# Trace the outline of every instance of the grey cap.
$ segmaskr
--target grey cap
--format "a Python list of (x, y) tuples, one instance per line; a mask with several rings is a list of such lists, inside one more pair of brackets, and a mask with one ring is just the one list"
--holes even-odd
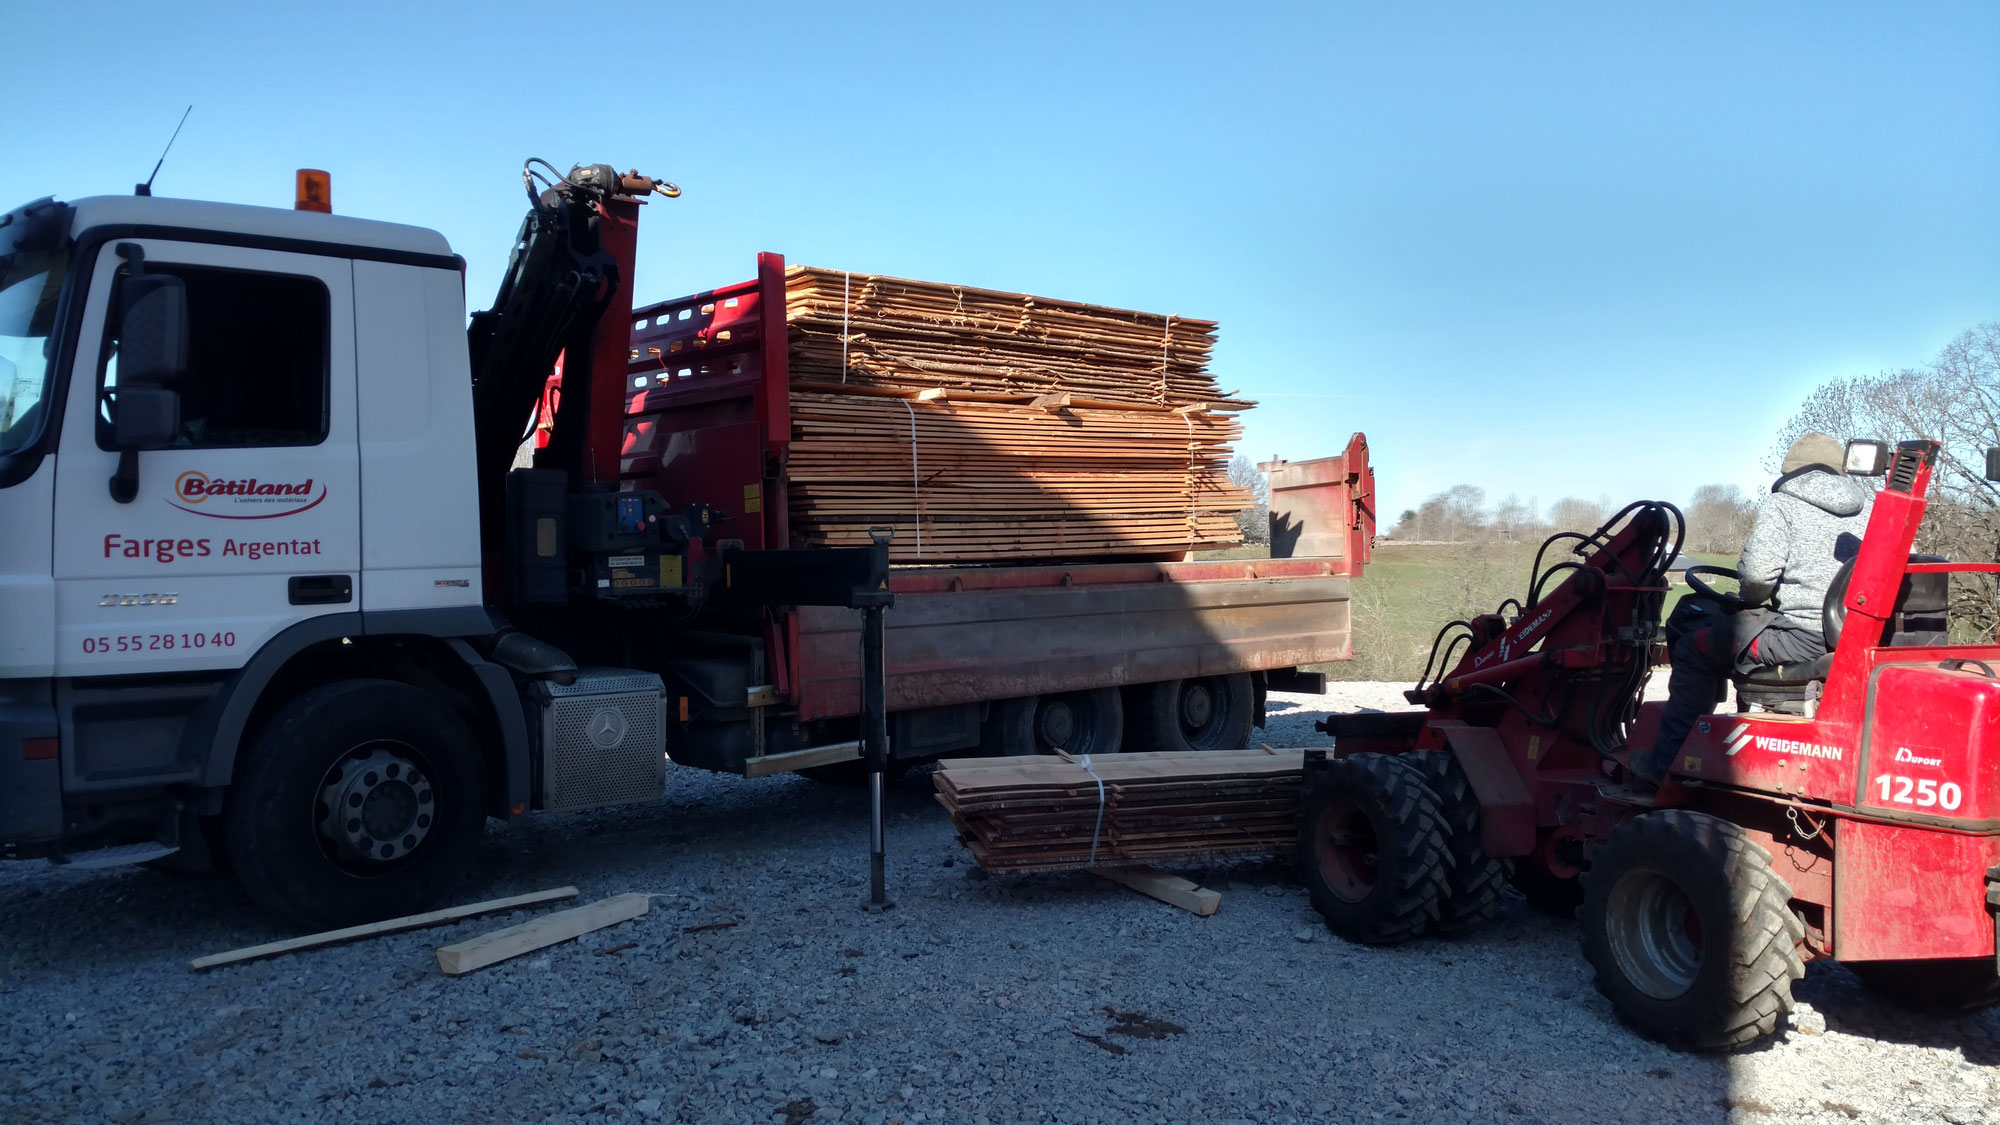
[(1788, 475), (1808, 467), (1818, 466), (1837, 474), (1844, 472), (1845, 450), (1841, 443), (1831, 436), (1813, 431), (1802, 436), (1792, 443), (1783, 461), (1780, 473)]

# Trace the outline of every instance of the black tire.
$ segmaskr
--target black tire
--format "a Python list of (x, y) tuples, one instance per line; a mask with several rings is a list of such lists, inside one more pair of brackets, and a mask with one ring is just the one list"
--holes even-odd
[(1128, 690), (1128, 743), (1133, 749), (1172, 752), (1234, 750), (1247, 747), (1256, 712), (1255, 686), (1248, 672), (1139, 685)]
[(1419, 750), (1402, 755), (1403, 761), (1419, 770), (1438, 802), (1450, 867), (1436, 932), (1447, 935), (1465, 932), (1490, 919), (1498, 910), (1508, 882), (1510, 864), (1487, 855), (1481, 839), (1481, 807), (1462, 768), (1450, 752), (1442, 750)]
[[(421, 911), (434, 905), (461, 880), (473, 858), (485, 826), (485, 766), (472, 733), (451, 706), (428, 692), (394, 681), (362, 678), (317, 687), (288, 702), (267, 720), (240, 757), (226, 812), (226, 839), (233, 870), (256, 902), (303, 928), (327, 930)], [(332, 817), (324, 799), (328, 786), (363, 770), (369, 794), (344, 823)], [(377, 755), (398, 767), (378, 784), (368, 766)], [(369, 856), (363, 859), (347, 832), (359, 829)], [(361, 794), (345, 788), (341, 802)], [(365, 834), (380, 831), (383, 841)]]
[(1799, 950), (1805, 926), (1789, 905), (1789, 887), (1773, 872), (1768, 855), (1736, 825), (1709, 815), (1679, 809), (1641, 815), (1616, 828), (1582, 877), (1585, 896), (1579, 915), (1583, 953), (1595, 970), (1596, 985), (1625, 1023), (1644, 1035), (1678, 1049), (1712, 1051), (1743, 1048), (1775, 1033), (1793, 1004), (1791, 985), (1805, 973)]
[(1882, 962), (1875, 961), (1843, 963), (1870, 992), (1890, 1003), (1914, 1011), (1938, 1014), (1969, 1014), (2000, 1003), (2000, 975), (1991, 956), (1972, 959), (1947, 959)]
[(1074, 756), (1120, 752), (1125, 742), (1125, 720), (1122, 697), (1115, 687), (997, 702), (990, 707), (988, 719), (982, 729), (982, 753), (993, 755), (1048, 754), (1060, 749)]
[(1449, 861), (1438, 804), (1419, 770), (1391, 755), (1366, 753), (1307, 767), (1300, 810), (1297, 867), (1312, 902), (1332, 932), (1348, 940), (1368, 944), (1392, 944), (1416, 938), (1437, 923), (1448, 888)]
[(1000, 756), (1031, 755), (1037, 752), (1034, 731), (1038, 699), (1033, 697), (992, 701), (988, 706), (987, 716), (982, 723), (979, 751), (982, 756)]

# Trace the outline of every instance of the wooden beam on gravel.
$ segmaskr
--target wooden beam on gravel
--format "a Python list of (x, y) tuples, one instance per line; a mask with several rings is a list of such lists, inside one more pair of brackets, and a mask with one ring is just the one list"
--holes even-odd
[(575, 908), (539, 917), (519, 925), (492, 932), (438, 949), (435, 954), (441, 970), (448, 975), (459, 975), (556, 944), (647, 914), (652, 896), (643, 892), (616, 896)]
[(576, 887), (568, 886), (443, 909), (298, 937), (196, 958), (189, 962), (190, 971), (197, 971), (372, 937), (438, 925), (482, 915), (576, 897), (579, 893)]
[(1162, 902), (1204, 917), (1214, 914), (1219, 907), (1220, 893), (1200, 886), (1184, 878), (1146, 867), (1095, 869), (1095, 874), (1104, 879), (1118, 883)]

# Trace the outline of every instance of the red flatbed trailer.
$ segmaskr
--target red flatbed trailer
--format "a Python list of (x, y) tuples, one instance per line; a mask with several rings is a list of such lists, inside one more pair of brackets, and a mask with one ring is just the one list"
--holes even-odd
[[(1017, 729), (1041, 721), (1043, 747), (1070, 722), (1102, 751), (1126, 742), (1163, 741), (1148, 705), (1201, 719), (1204, 708), (1225, 709), (1248, 692), (1254, 720), (1261, 725), (1263, 692), (1271, 686), (1318, 687), (1316, 677), (1295, 675), (1296, 668), (1352, 658), (1349, 579), (1361, 573), (1373, 544), (1372, 480), (1365, 439), (1356, 433), (1341, 456), (1317, 462), (1316, 511), (1336, 514), (1314, 539), (1320, 557), (1166, 562), (1085, 560), (1031, 564), (897, 567), (890, 573), (896, 608), (887, 615), (887, 700), (898, 717), (898, 757), (919, 757), (985, 744), (988, 749), (1032, 749)], [(717, 510), (717, 548), (755, 552), (791, 548), (786, 460), (791, 435), (784, 258), (760, 254), (756, 278), (633, 310), (628, 370), (622, 486), (706, 499)], [(675, 758), (732, 772), (833, 737), (860, 711), (859, 610), (791, 606), (766, 613), (758, 631), (764, 657), (759, 681), (782, 723), (766, 720), (740, 753), (704, 751), (695, 738)], [(1120, 689), (1131, 725), (1102, 713), (1108, 692)], [(1204, 745), (1198, 721), (1188, 723), (1190, 745)], [(1073, 714), (1047, 714), (1052, 700)]]

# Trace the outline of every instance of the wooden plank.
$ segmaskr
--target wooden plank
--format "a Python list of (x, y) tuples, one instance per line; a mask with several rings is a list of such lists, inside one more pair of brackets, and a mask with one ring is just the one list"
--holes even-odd
[(755, 778), (817, 766), (856, 760), (862, 756), (862, 743), (854, 741), (749, 758), (745, 761), (743, 777)]
[(448, 975), (458, 975), (569, 940), (620, 922), (631, 920), (647, 913), (651, 896), (642, 892), (615, 896), (582, 906), (539, 917), (518, 925), (439, 948), (436, 957), (441, 970)]
[(190, 970), (197, 971), (356, 940), (442, 924), (471, 917), (576, 897), (579, 892), (574, 886), (557, 888), (480, 902), (293, 938), (196, 958), (189, 962)]
[(1092, 759), (1094, 777), (1081, 770), (1079, 760), (1062, 754), (943, 760), (933, 778), (934, 797), (949, 813), (962, 840), (984, 870), (1012, 872), (1131, 866), (1152, 863), (1256, 855), (1280, 855), (1295, 849), (1304, 752), (1261, 748), (1224, 752), (1159, 752), (1109, 755)]
[(1205, 917), (1214, 914), (1219, 907), (1220, 893), (1204, 888), (1186, 879), (1147, 867), (1101, 868), (1095, 872), (1099, 877), (1118, 883), (1163, 902)]
[[(1074, 558), (1171, 558), (1240, 542), (1237, 517), (1254, 499), (1229, 481), (1227, 469), (1242, 424), (1232, 413), (1251, 404), (1221, 389), (1209, 369), (1217, 327), (1214, 322), (961, 286), (792, 265), (785, 276), (792, 430), (787, 467), (793, 547), (865, 546), (874, 527), (893, 526), (892, 562), (936, 562)], [(911, 401), (930, 408), (911, 414)]]

